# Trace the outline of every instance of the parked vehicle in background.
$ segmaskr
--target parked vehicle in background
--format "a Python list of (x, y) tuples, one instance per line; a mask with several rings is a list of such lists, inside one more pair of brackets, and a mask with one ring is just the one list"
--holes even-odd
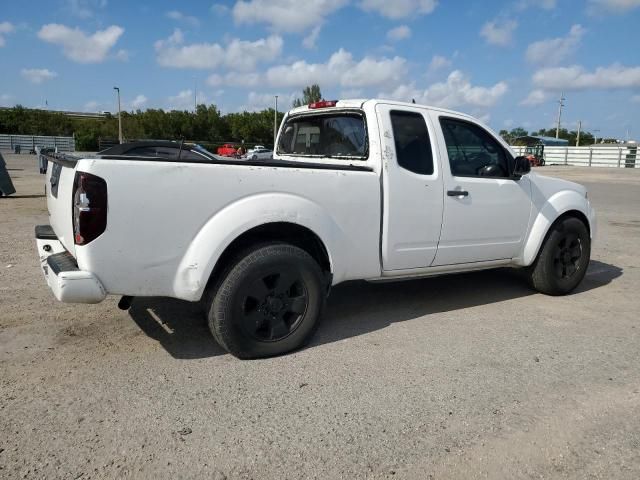
[(273, 159), (273, 151), (269, 149), (262, 147), (257, 146), (253, 149), (248, 150), (245, 156), (247, 159), (254, 160), (258, 160)]
[(47, 171), (46, 193), (51, 225), (36, 226), (37, 247), (46, 280), (58, 301), (95, 304), (109, 295), (123, 295), (120, 308), (128, 308), (132, 296), (166, 296), (203, 303), (212, 335), (223, 348), (242, 359), (277, 355), (303, 346), (315, 332), (331, 287), (348, 280), (388, 281), (500, 267), (521, 268), (535, 290), (551, 295), (569, 294), (583, 279), (590, 259), (591, 243), (596, 231), (595, 214), (582, 185), (533, 173), (526, 157), (515, 157), (507, 144), (481, 122), (468, 115), (439, 108), (381, 100), (321, 101), (292, 110), (283, 118), (274, 159), (261, 163), (181, 158), (179, 162), (123, 156), (90, 159), (57, 155)]
[(225, 144), (220, 147), (218, 147), (217, 152), (217, 154), (223, 156), (227, 157), (231, 157), (236, 156), (237, 152), (237, 148), (232, 144)]
[(546, 162), (544, 150), (546, 146), (568, 146), (568, 140), (562, 139), (557, 139), (553, 137), (538, 136), (532, 135), (525, 136), (519, 137), (513, 141), (513, 146), (525, 146), (524, 155), (530, 162), (533, 167), (544, 166)]
[(133, 156), (148, 157), (170, 159), (197, 160), (202, 159), (214, 160), (220, 158), (199, 145), (190, 143), (175, 141), (153, 140), (146, 141), (138, 141), (119, 144), (98, 152), (98, 155), (105, 157), (112, 156)]

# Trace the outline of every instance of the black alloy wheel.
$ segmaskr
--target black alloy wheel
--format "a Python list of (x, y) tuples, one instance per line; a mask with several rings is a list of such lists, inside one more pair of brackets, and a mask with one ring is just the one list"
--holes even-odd
[(562, 236), (557, 244), (553, 259), (554, 273), (558, 279), (567, 279), (576, 274), (580, 268), (580, 260), (582, 256), (582, 248), (580, 238), (575, 233), (569, 233)]
[(317, 328), (325, 303), (327, 292), (327, 277), (317, 262), (307, 251), (288, 243), (274, 242), (252, 246), (239, 253), (213, 285), (205, 296), (208, 307), (208, 323), (213, 336), (224, 349), (241, 359), (269, 357), (300, 348), (308, 342)]
[(566, 295), (575, 289), (584, 278), (590, 261), (591, 245), (591, 238), (586, 224), (580, 219), (570, 215), (560, 219), (551, 227), (535, 261), (531, 266), (526, 268), (525, 271), (532, 286), (540, 292), (549, 295)]
[(247, 334), (260, 341), (278, 341), (290, 335), (300, 324), (307, 310), (309, 302), (309, 297), (300, 272), (290, 267), (285, 267), (279, 271), (261, 275), (243, 289), (239, 296), (239, 314), (242, 319), (242, 326)]

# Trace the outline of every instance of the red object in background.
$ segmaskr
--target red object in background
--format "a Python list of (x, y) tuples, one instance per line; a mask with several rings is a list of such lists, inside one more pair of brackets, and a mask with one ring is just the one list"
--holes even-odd
[(218, 155), (225, 156), (235, 156), (237, 152), (237, 149), (231, 144), (225, 144), (220, 147), (218, 147), (217, 152)]
[(529, 161), (532, 167), (537, 167), (541, 166), (541, 164), (538, 158), (534, 155), (527, 155), (526, 157)]

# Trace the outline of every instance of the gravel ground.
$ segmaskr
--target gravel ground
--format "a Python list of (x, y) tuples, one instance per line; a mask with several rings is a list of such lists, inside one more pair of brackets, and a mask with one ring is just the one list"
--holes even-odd
[(499, 270), (391, 284), (351, 283), (335, 288), (322, 325), (311, 346), (299, 352), (270, 360), (238, 361), (216, 346), (194, 305), (170, 299), (136, 299), (130, 312), (118, 311), (115, 297), (95, 306), (60, 304), (50, 295), (39, 270), (33, 237), (33, 225), (47, 222), (42, 176), (37, 173), (35, 156), (5, 155), (18, 193), (0, 201), (0, 478), (210, 478), (214, 479), (503, 478), (640, 479), (640, 282), (640, 171), (545, 166), (541, 171), (586, 184), (599, 215), (599, 236), (586, 279), (575, 294), (555, 299), (531, 292), (512, 270)]

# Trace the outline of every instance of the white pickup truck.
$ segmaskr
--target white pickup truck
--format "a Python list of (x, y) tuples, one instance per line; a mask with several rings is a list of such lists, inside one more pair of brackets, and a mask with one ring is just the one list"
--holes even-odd
[(330, 287), (349, 280), (388, 281), (507, 266), (524, 269), (534, 289), (557, 296), (571, 292), (585, 276), (596, 226), (594, 213), (584, 186), (534, 173), (524, 157), (515, 158), (503, 140), (479, 121), (467, 115), (438, 108), (381, 100), (320, 101), (288, 112), (280, 128), (274, 160), (256, 161), (117, 156), (73, 157), (58, 155), (50, 159), (45, 188), (51, 224), (36, 227), (37, 247), (45, 277), (56, 298), (62, 302), (97, 303), (109, 295), (122, 295), (121, 307), (127, 309), (133, 296), (168, 296), (204, 304), (212, 334), (225, 350), (242, 359), (277, 355), (305, 345), (317, 327)]

